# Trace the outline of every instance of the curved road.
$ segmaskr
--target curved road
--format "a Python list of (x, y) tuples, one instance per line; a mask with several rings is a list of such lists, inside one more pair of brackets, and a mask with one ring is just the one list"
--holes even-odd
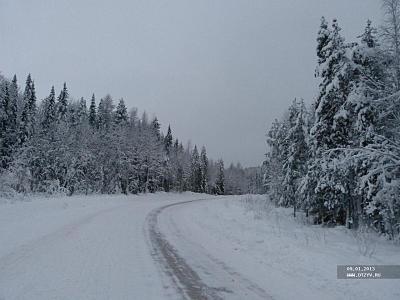
[[(265, 291), (246, 279), (223, 263), (208, 254), (206, 246), (196, 242), (196, 238), (175, 223), (175, 213), (182, 209), (192, 209), (207, 199), (197, 199), (195, 195), (171, 196), (173, 195), (110, 199), (106, 198), (88, 200), (84, 199), (60, 200), (26, 203), (10, 206), (3, 206), (0, 234), (0, 300), (23, 299), (208, 299), (271, 299)], [(5, 222), (4, 216), (10, 216)]]
[[(192, 241), (187, 235), (185, 237), (174, 221), (175, 217), (172, 210), (180, 207), (189, 205), (194, 202), (207, 201), (211, 199), (199, 199), (166, 205), (155, 209), (147, 216), (148, 232), (148, 237), (153, 255), (159, 263), (162, 270), (171, 280), (177, 290), (184, 299), (273, 299), (265, 291), (236, 272), (214, 257), (207, 253), (206, 245), (202, 245)], [(159, 223), (159, 217), (168, 210), (167, 220), (172, 226), (166, 226), (162, 228)], [(167, 229), (169, 236), (174, 236), (176, 241), (179, 241), (179, 245), (174, 245), (162, 231)], [(212, 286), (201, 279), (200, 271), (212, 284)], [(182, 250), (186, 250), (185, 257), (189, 258), (193, 265), (179, 253)]]

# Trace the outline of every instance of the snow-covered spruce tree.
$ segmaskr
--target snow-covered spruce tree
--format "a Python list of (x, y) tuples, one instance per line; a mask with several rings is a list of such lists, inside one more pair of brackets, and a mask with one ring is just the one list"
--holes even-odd
[(114, 166), (118, 181), (117, 183), (117, 187), (122, 193), (127, 194), (129, 187), (129, 178), (131, 177), (132, 165), (134, 165), (133, 159), (135, 159), (134, 154), (130, 152), (136, 150), (131, 148), (128, 142), (128, 115), (126, 106), (123, 99), (120, 99), (115, 111), (114, 116), (114, 122), (115, 124), (113, 132), (112, 141), (113, 145), (110, 147), (114, 149)]
[(187, 190), (188, 183), (187, 185), (188, 180), (186, 177), (187, 172), (186, 170), (190, 168), (190, 157), (188, 157), (187, 153), (184, 148), (182, 144), (176, 139), (174, 143), (173, 150), (173, 154), (171, 157), (171, 163), (173, 167), (174, 180), (173, 189), (180, 192)]
[(10, 98), (10, 104), (8, 118), (9, 122), (9, 131), (11, 135), (11, 140), (12, 146), (16, 144), (18, 140), (18, 121), (19, 123), (18, 116), (18, 106), (19, 98), (18, 89), (17, 78), (14, 74), (11, 84), (9, 88)]
[(66, 151), (61, 152), (62, 154), (60, 164), (65, 171), (62, 176), (63, 187), (69, 194), (78, 193), (87, 193), (92, 190), (90, 186), (91, 162), (93, 159), (92, 149), (90, 147), (90, 142), (93, 137), (93, 135), (89, 128), (87, 113), (86, 101), (82, 98), (78, 101), (68, 101), (67, 122), (68, 126), (63, 135), (64, 137), (62, 143), (64, 145)]
[[(40, 125), (30, 144), (32, 157), (30, 161), (30, 171), (33, 176), (32, 187), (32, 191), (43, 192), (57, 192), (68, 188), (68, 175), (71, 171), (71, 161), (70, 156), (73, 151), (69, 136), (70, 138), (69, 126), (74, 127), (78, 121), (76, 116), (74, 115), (76, 111), (72, 105), (69, 109), (69, 116), (67, 115), (68, 109), (60, 119), (59, 103), (56, 103), (54, 86), (52, 87), (50, 94), (47, 98), (42, 101), (39, 107), (39, 114)], [(67, 99), (65, 104), (68, 105)]]
[(65, 82), (64, 81), (63, 87), (57, 100), (57, 111), (58, 115), (57, 116), (59, 121), (65, 121), (66, 115), (67, 114), (68, 98), (69, 96), (67, 87)]
[(288, 132), (286, 138), (286, 144), (288, 145), (287, 154), (287, 158), (283, 165), (283, 180), (282, 185), (283, 193), (283, 197), (286, 203), (293, 207), (293, 214), (296, 218), (296, 209), (300, 204), (302, 197), (299, 191), (300, 189), (300, 183), (307, 172), (307, 164), (309, 152), (307, 141), (308, 130), (306, 126), (306, 109), (303, 101), (299, 102), (295, 99), (289, 109), (288, 128)]
[(29, 74), (26, 81), (25, 89), (23, 95), (23, 104), (22, 102), (23, 107), (21, 115), (21, 119), (19, 128), (18, 137), (19, 144), (22, 145), (26, 142), (31, 138), (35, 131), (36, 121), (36, 95), (34, 83), (31, 78), (31, 75)]
[(42, 103), (42, 112), (41, 129), (46, 132), (49, 132), (49, 130), (55, 130), (55, 124), (57, 120), (57, 114), (55, 97), (55, 93), (54, 86), (52, 86), (50, 94)]
[(190, 179), (191, 183), (191, 190), (194, 192), (202, 192), (202, 176), (200, 159), (198, 150), (196, 144), (192, 152), (191, 159), (191, 167), (190, 165), (191, 171)]
[(225, 180), (224, 171), (225, 173), (224, 167), (224, 163), (222, 159), (219, 159), (217, 163), (217, 174), (215, 184), (215, 194), (220, 195), (224, 195), (225, 193)]
[(164, 191), (168, 192), (173, 188), (174, 174), (174, 170), (172, 165), (173, 161), (173, 138), (171, 128), (169, 124), (167, 131), (167, 133), (163, 140), (165, 153), (166, 154), (164, 162), (164, 180), (163, 185)]
[[(329, 32), (328, 38), (328, 42), (324, 41), (325, 46), (319, 44), (317, 48), (318, 58), (318, 64), (317, 73), (321, 80), (318, 97), (316, 101), (315, 110), (315, 123), (311, 131), (314, 142), (315, 151), (318, 152), (332, 148), (338, 145), (345, 145), (347, 142), (346, 124), (338, 123), (337, 116), (346, 100), (351, 88), (352, 71), (351, 64), (346, 52), (349, 46), (345, 44), (344, 39), (340, 34), (341, 29), (338, 25), (336, 20), (333, 19), (332, 28)], [(326, 24), (324, 19), (322, 19), (321, 29), (317, 41), (321, 40), (321, 35), (326, 36), (327, 34), (325, 28)]]
[(266, 159), (265, 163), (266, 168), (266, 172), (264, 176), (264, 182), (266, 189), (270, 194), (272, 200), (278, 205), (288, 206), (289, 204), (284, 197), (283, 187), (282, 184), (284, 177), (284, 165), (287, 159), (288, 152), (287, 135), (288, 130), (286, 120), (282, 121), (275, 120), (272, 125), (267, 135), (267, 143), (269, 147), (269, 151), (266, 155)]
[(21, 114), (19, 123), (17, 126), (17, 141), (18, 145), (17, 149), (13, 155), (13, 160), (11, 168), (11, 172), (15, 175), (15, 189), (19, 192), (28, 192), (32, 190), (33, 186), (33, 175), (30, 171), (30, 163), (35, 157), (34, 153), (32, 153), (35, 148), (32, 139), (36, 131), (37, 122), (36, 121), (36, 115), (37, 111), (35, 86), (30, 74), (27, 77), (24, 91), (21, 100)]
[(8, 85), (8, 82), (5, 81), (3, 89), (0, 94), (0, 171), (7, 168), (8, 162), (10, 159), (10, 145), (8, 145), (7, 137), (8, 135), (7, 130), (8, 124), (8, 120), (10, 101), (10, 97)]
[(167, 154), (167, 156), (169, 156), (173, 145), (173, 140), (172, 133), (170, 125), (168, 127), (167, 133), (164, 139), (164, 142), (165, 150)]
[(206, 149), (204, 145), (201, 150), (200, 159), (201, 179), (201, 192), (203, 193), (207, 193), (208, 191), (209, 172), (208, 167), (209, 164)]
[(78, 123), (86, 125), (86, 124), (88, 120), (88, 113), (86, 101), (82, 96), (81, 98), (78, 105), (76, 105), (77, 107), (76, 111)]
[(128, 115), (124, 100), (121, 98), (116, 108), (115, 114), (114, 119), (115, 117), (115, 124), (122, 127), (127, 125), (128, 121)]
[(110, 95), (106, 95), (105, 97), (100, 100), (97, 112), (97, 123), (98, 127), (103, 133), (107, 131), (111, 128), (113, 120), (113, 114), (114, 106), (112, 97)]
[(98, 140), (99, 144), (98, 146), (100, 150), (98, 153), (98, 157), (100, 165), (101, 183), (102, 181), (101, 193), (108, 194), (115, 193), (118, 183), (118, 175), (114, 164), (114, 160), (116, 157), (115, 145), (113, 128), (114, 122), (114, 106), (112, 96), (107, 95), (100, 100), (97, 114), (98, 132), (99, 136)]
[(13, 151), (14, 153), (17, 149), (18, 119), (17, 120), (18, 108), (18, 93), (17, 80), (15, 74), (13, 80), (10, 82), (7, 80), (0, 82), (0, 168), (7, 169), (12, 159)]
[(160, 138), (160, 126), (156, 118), (149, 124), (147, 120), (147, 116), (144, 112), (141, 122), (139, 124), (138, 145), (139, 177), (139, 184), (141, 192), (155, 192), (162, 189), (164, 180), (164, 165), (165, 159), (163, 142)]
[(93, 94), (92, 96), (90, 105), (89, 110), (89, 123), (92, 128), (96, 128), (97, 127), (97, 123), (96, 108), (95, 95)]
[(308, 194), (315, 199), (305, 201), (314, 204), (314, 211), (317, 215), (317, 222), (345, 223), (345, 208), (349, 192), (346, 188), (347, 181), (351, 179), (347, 168), (339, 167), (334, 163), (341, 158), (326, 155), (326, 151), (339, 147), (347, 147), (349, 143), (349, 117), (343, 107), (352, 88), (353, 70), (351, 62), (348, 56), (348, 51), (351, 45), (345, 44), (344, 39), (340, 34), (340, 28), (335, 19), (332, 24), (332, 29), (327, 29), (326, 22), (323, 18), (317, 40), (318, 41), (317, 52), (319, 65), (316, 73), (321, 79), (319, 95), (315, 105), (315, 122), (311, 130), (311, 136), (313, 151), (313, 155), (310, 165), (310, 171), (307, 178), (309, 186), (308, 190), (314, 189), (314, 193)]

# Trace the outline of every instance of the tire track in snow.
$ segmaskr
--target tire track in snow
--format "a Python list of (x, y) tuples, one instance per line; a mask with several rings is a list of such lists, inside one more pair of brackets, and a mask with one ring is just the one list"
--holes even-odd
[[(155, 260), (159, 263), (162, 270), (173, 282), (175, 288), (179, 291), (183, 298), (190, 299), (220, 299), (240, 297), (234, 295), (233, 289), (240, 289), (239, 294), (249, 296), (253, 295), (254, 299), (273, 299), (265, 291), (236, 272), (232, 270), (222, 262), (210, 256), (202, 245), (191, 245), (191, 249), (194, 250), (191, 254), (201, 258), (201, 265), (196, 264), (196, 268), (206, 274), (210, 275), (218, 285), (222, 285), (222, 287), (211, 287), (204, 282), (199, 275), (179, 253), (179, 251), (168, 241), (166, 237), (161, 231), (159, 227), (158, 220), (161, 213), (165, 210), (172, 207), (189, 204), (194, 202), (210, 200), (211, 199), (199, 199), (166, 205), (153, 210), (147, 217), (146, 221), (148, 228), (148, 239)], [(174, 234), (188, 246), (191, 242), (183, 236), (179, 229), (174, 226)]]
[(197, 201), (208, 200), (206, 199), (200, 199), (170, 204), (154, 209), (147, 217), (146, 222), (148, 226), (148, 238), (150, 242), (152, 250), (152, 254), (160, 264), (163, 270), (173, 282), (176, 288), (184, 298), (191, 299), (217, 299), (215, 300), (223, 299), (217, 293), (216, 289), (208, 286), (203, 282), (199, 276), (178, 253), (178, 251), (172, 246), (161, 232), (158, 226), (158, 217), (167, 208)]

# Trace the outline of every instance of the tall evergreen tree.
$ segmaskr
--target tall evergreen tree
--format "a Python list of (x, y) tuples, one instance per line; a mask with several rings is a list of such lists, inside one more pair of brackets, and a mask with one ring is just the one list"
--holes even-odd
[(322, 51), (318, 51), (318, 56), (322, 53), (323, 57), (319, 59), (319, 64), (318, 73), (321, 79), (319, 96), (318, 96), (315, 109), (315, 122), (311, 132), (311, 137), (313, 141), (313, 159), (311, 163), (309, 176), (311, 188), (315, 190), (313, 203), (318, 203), (320, 221), (336, 222), (339, 218), (339, 222), (343, 222), (342, 214), (345, 204), (346, 184), (342, 179), (347, 178), (347, 170), (339, 168), (334, 163), (335, 157), (325, 155), (325, 151), (341, 147), (348, 147), (350, 131), (349, 126), (351, 119), (344, 108), (348, 97), (352, 89), (353, 69), (350, 59), (346, 55), (346, 50), (350, 46), (345, 44), (344, 39), (340, 34), (341, 29), (338, 25), (336, 20), (333, 20), (332, 27), (328, 41), (324, 47), (317, 46), (318, 49), (322, 48)]
[(23, 110), (21, 115), (21, 119), (19, 131), (19, 142), (21, 145), (31, 138), (35, 130), (36, 114), (36, 95), (34, 82), (31, 79), (31, 75), (29, 74), (26, 81), (26, 84), (23, 96)]
[(118, 125), (124, 126), (127, 124), (128, 120), (128, 116), (127, 109), (125, 105), (124, 100), (121, 98), (116, 108), (115, 115), (115, 123)]
[(266, 172), (264, 180), (265, 187), (269, 191), (274, 202), (280, 205), (287, 206), (288, 203), (284, 196), (284, 188), (282, 185), (284, 178), (284, 165), (288, 157), (288, 145), (287, 132), (288, 132), (286, 120), (282, 121), (275, 120), (272, 125), (272, 126), (267, 135), (267, 143), (270, 147), (270, 151), (267, 155), (265, 163), (266, 167)]
[(289, 121), (288, 119), (289, 129), (287, 134), (288, 148), (287, 159), (283, 165), (284, 175), (283, 182), (285, 202), (291, 205), (294, 209), (293, 214), (295, 218), (296, 214), (296, 210), (300, 203), (302, 196), (299, 190), (301, 181), (307, 172), (307, 167), (306, 163), (308, 159), (309, 151), (308, 152), (307, 138), (308, 130), (307, 130), (305, 117), (306, 111), (303, 101), (299, 102), (295, 99), (289, 110)]
[(164, 139), (164, 144), (167, 155), (168, 156), (170, 156), (170, 154), (173, 142), (172, 132), (169, 124), (168, 128), (167, 133)]
[(338, 25), (336, 20), (333, 21), (332, 30), (326, 34), (325, 24), (323, 18), (320, 32), (322, 32), (323, 38), (321, 38), (321, 33), (318, 37), (318, 45), (317, 50), (319, 58), (319, 65), (317, 73), (321, 79), (320, 90), (316, 103), (315, 110), (315, 117), (316, 121), (312, 131), (314, 142), (315, 151), (320, 152), (346, 143), (345, 128), (342, 123), (338, 124), (336, 116), (345, 102), (350, 91), (349, 80), (350, 68), (349, 60), (346, 56), (346, 47), (344, 39), (340, 34), (341, 29)]
[(17, 78), (15, 74), (9, 87), (10, 101), (8, 116), (8, 122), (10, 141), (11, 145), (16, 145), (18, 138), (18, 97), (19, 99), (18, 91)]
[(55, 90), (53, 85), (50, 92), (50, 94), (44, 101), (44, 105), (43, 118), (41, 123), (42, 127), (42, 128), (45, 132), (49, 132), (51, 130), (55, 131), (55, 123), (57, 119), (57, 114), (55, 96)]
[(217, 177), (215, 183), (215, 190), (217, 195), (224, 195), (225, 193), (225, 184), (224, 167), (224, 163), (222, 159), (221, 159), (217, 162), (218, 174), (217, 172)]
[(198, 151), (197, 146), (195, 146), (192, 152), (191, 161), (191, 187), (193, 192), (201, 192), (201, 170), (200, 159)]
[(64, 81), (63, 87), (58, 98), (57, 103), (58, 119), (61, 121), (65, 121), (68, 107), (68, 98), (69, 96), (67, 87), (65, 82)]
[(208, 167), (209, 163), (208, 160), (205, 146), (203, 146), (201, 151), (200, 158), (201, 179), (201, 192), (206, 193), (208, 192), (208, 187), (209, 173)]
[(82, 97), (81, 96), (78, 107), (77, 114), (79, 121), (80, 124), (84, 124), (87, 120), (88, 116), (86, 100)]
[(96, 123), (97, 119), (96, 112), (96, 108), (95, 95), (93, 94), (91, 99), (91, 103), (89, 109), (89, 123), (91, 127), (95, 128), (97, 125)]
[(11, 147), (10, 143), (8, 126), (9, 126), (10, 102), (10, 97), (8, 85), (7, 81), (4, 86), (4, 89), (2, 97), (0, 97), (0, 169), (6, 169), (10, 160), (11, 151)]
[(105, 97), (101, 99), (98, 107), (97, 118), (98, 127), (103, 130), (107, 130), (110, 129), (112, 122), (113, 111), (114, 109), (113, 100), (111, 96), (110, 95), (106, 95)]

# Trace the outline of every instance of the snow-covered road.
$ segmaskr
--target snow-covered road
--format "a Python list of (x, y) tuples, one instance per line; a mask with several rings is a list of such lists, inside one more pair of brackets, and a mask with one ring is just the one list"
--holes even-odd
[[(113, 197), (109, 198), (103, 197), (100, 199), (67, 199), (61, 203), (56, 198), (52, 204), (48, 200), (34, 201), (30, 203), (16, 203), (15, 206), (24, 206), (29, 211), (31, 207), (33, 216), (24, 216), (1, 230), (0, 285), (0, 299), (159, 299), (165, 296), (166, 292), (160, 279), (143, 234), (143, 227), (147, 213), (165, 201), (157, 198), (153, 199), (126, 199)], [(8, 247), (4, 238), (8, 234), (7, 229), (16, 236), (8, 238), (16, 247)], [(44, 205), (45, 212), (36, 211), (35, 204)], [(11, 211), (13, 207), (1, 207)], [(56, 207), (49, 208), (46, 204)]]
[(290, 218), (290, 211), (271, 209), (266, 217), (255, 219), (252, 214), (246, 213), (241, 197), (215, 197), (189, 193), (121, 196), (57, 197), (0, 205), (0, 299), (237, 299), (368, 299), (400, 299), (400, 291), (397, 281), (341, 281), (336, 279), (335, 265), (349, 263), (367, 263), (394, 264), (400, 261), (399, 248), (379, 244), (372, 257), (360, 257), (350, 235), (341, 229), (323, 229), (298, 224)]
[[(175, 287), (184, 298), (191, 299), (272, 299), (264, 290), (241, 275), (241, 274), (231, 270), (221, 261), (210, 255), (206, 248), (206, 241), (202, 240), (196, 242), (196, 237), (190, 234), (185, 235), (179, 226), (177, 226), (176, 217), (173, 213), (177, 207), (192, 205), (195, 202), (210, 201), (210, 198), (205, 198), (166, 205), (153, 210), (148, 216), (147, 220), (149, 231), (149, 239), (151, 243), (154, 255), (160, 264), (163, 271), (171, 279)], [(211, 276), (213, 281), (206, 282), (201, 278), (208, 278)], [(180, 254), (180, 252), (184, 253), (185, 257)], [(213, 202), (219, 199), (212, 199)], [(198, 272), (203, 275), (199, 276)]]
[[(242, 299), (244, 295), (254, 295), (251, 299), (268, 299), (263, 290), (225, 269), (223, 265), (198, 249), (189, 244), (179, 229), (158, 223), (165, 211), (168, 219), (170, 210), (179, 205), (188, 205), (194, 201), (217, 201), (215, 197), (187, 193), (182, 195), (171, 194), (131, 197), (111, 196), (38, 199), (28, 202), (1, 205), (0, 254), (0, 299), (169, 299), (222, 299), (227, 296)], [(181, 239), (184, 245), (185, 255), (189, 249), (196, 258), (196, 263), (201, 263), (203, 268), (216, 276), (213, 284), (204, 283), (195, 270), (179, 253), (182, 242), (177, 245), (165, 238), (166, 235)]]

